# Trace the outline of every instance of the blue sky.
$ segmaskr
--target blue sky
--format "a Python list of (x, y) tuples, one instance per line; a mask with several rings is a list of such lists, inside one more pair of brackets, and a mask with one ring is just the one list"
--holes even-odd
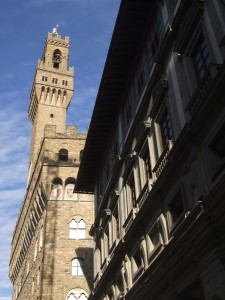
[(0, 138), (0, 241), (0, 300), (11, 300), (11, 284), (8, 278), (8, 270), (12, 233), (25, 192), (30, 142), (31, 125), (27, 115), (31, 87), (37, 62), (41, 57), (47, 33), (57, 24), (59, 24), (59, 34), (70, 36), (70, 66), (75, 66), (75, 87), (74, 96), (67, 114), (67, 125), (78, 125), (78, 132), (85, 132), (89, 124), (110, 41), (119, 6), (121, 0), (2, 0), (0, 14), (1, 67), (0, 78), (0, 127), (1, 131)]

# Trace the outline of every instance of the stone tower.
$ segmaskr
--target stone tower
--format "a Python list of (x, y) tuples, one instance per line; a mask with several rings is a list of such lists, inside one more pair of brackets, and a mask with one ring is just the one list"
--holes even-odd
[(68, 68), (69, 48), (69, 37), (61, 37), (57, 32), (48, 34), (42, 58), (38, 63), (31, 92), (29, 109), (28, 113), (32, 124), (32, 134), (30, 154), (30, 165), (28, 175), (26, 194), (21, 208), (13, 235), (9, 275), (13, 285), (13, 294), (12, 299), (66, 300), (87, 299), (92, 287), (92, 239), (89, 235), (90, 226), (93, 222), (94, 206), (92, 195), (75, 194), (74, 189), (77, 174), (86, 138), (86, 134), (77, 133), (76, 126), (66, 126), (66, 111), (73, 95), (74, 68)]
[(51, 33), (48, 33), (43, 53), (42, 60), (39, 60), (38, 63), (31, 92), (30, 101), (30, 105), (28, 113), (33, 126), (32, 127), (32, 137), (30, 159), (31, 164), (36, 160), (37, 156), (43, 136), (44, 128), (46, 124), (56, 125), (58, 133), (64, 133), (66, 124), (66, 111), (73, 95), (74, 75), (74, 68), (68, 68), (69, 48), (69, 36), (62, 39), (60, 35), (55, 35)]

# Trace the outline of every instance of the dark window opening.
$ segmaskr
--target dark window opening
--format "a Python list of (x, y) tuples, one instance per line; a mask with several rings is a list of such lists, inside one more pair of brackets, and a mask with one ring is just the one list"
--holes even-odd
[(160, 234), (158, 228), (158, 227), (156, 224), (151, 230), (149, 234), (149, 239), (150, 237), (153, 247), (155, 248), (159, 245), (160, 241)]
[(53, 68), (58, 69), (59, 69), (59, 63), (53, 63)]
[(165, 147), (168, 141), (172, 139), (172, 132), (171, 125), (169, 117), (168, 112), (169, 111), (165, 110), (159, 123), (160, 125), (161, 131), (161, 135), (163, 147)]
[(120, 231), (119, 228), (119, 221), (118, 210), (118, 206), (116, 206), (113, 213), (115, 220), (115, 238), (118, 239), (119, 239), (120, 236), (119, 231)]
[(54, 114), (50, 114), (50, 118), (54, 118)]
[(107, 226), (105, 231), (106, 239), (107, 254), (108, 255), (110, 247), (109, 231), (109, 227)]
[(142, 255), (140, 250), (138, 247), (138, 249), (133, 256), (133, 258), (136, 264), (138, 270), (142, 265), (142, 258), (141, 260)]
[(131, 207), (135, 207), (136, 203), (136, 195), (135, 188), (134, 179), (132, 175), (131, 176), (127, 184), (128, 184), (129, 191), (128, 192), (129, 194), (128, 195), (130, 202)]
[(59, 67), (59, 65), (61, 61), (61, 51), (57, 49), (56, 49), (53, 54), (53, 58), (52, 60), (53, 64), (53, 68), (54, 68), (58, 69)]
[(66, 149), (60, 149), (59, 152), (59, 160), (62, 161), (68, 161), (68, 150)]
[(184, 209), (184, 207), (182, 197), (181, 190), (179, 190), (176, 194), (175, 196), (169, 205), (169, 211), (171, 219), (171, 223), (173, 224), (176, 223), (183, 213)]
[(147, 146), (142, 156), (142, 157), (144, 164), (144, 172), (146, 180), (149, 178), (152, 178), (152, 173), (151, 166), (150, 157), (149, 153), (148, 146)]
[(194, 66), (195, 71), (198, 78), (201, 79), (204, 75), (206, 72), (207, 68), (209, 65), (211, 61), (209, 51), (205, 40), (203, 34), (201, 34), (197, 41), (193, 51), (192, 52), (191, 56)]

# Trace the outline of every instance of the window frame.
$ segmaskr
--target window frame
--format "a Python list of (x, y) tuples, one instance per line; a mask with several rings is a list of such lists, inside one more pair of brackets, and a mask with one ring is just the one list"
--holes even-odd
[[(144, 267), (143, 254), (141, 249), (141, 245), (138, 245), (138, 247), (136, 247), (131, 256), (131, 272), (133, 280), (134, 281), (136, 281), (139, 277), (140, 276), (142, 271)], [(139, 264), (136, 262), (138, 262), (135, 258), (135, 257), (139, 258)]]
[[(160, 229), (160, 225), (158, 219), (150, 228), (147, 232), (146, 235), (146, 243), (148, 259), (148, 263), (150, 263), (153, 258), (160, 250), (163, 244), (163, 240), (162, 233)], [(158, 242), (156, 243), (154, 243), (154, 239), (150, 236), (157, 231), (158, 235)]]
[(56, 78), (52, 78), (52, 82), (53, 84), (57, 84), (58, 83), (58, 79)]
[(47, 82), (48, 77), (46, 76), (42, 76), (42, 80), (43, 82)]
[[(74, 240), (85, 240), (86, 238), (86, 224), (85, 220), (81, 217), (77, 218), (78, 217), (75, 217), (71, 219), (69, 223), (69, 239)], [(84, 225), (81, 229), (79, 226), (79, 225), (82, 220)], [(74, 224), (73, 227), (71, 226), (72, 222)], [(82, 231), (82, 235), (81, 233)]]
[[(176, 228), (179, 223), (184, 219), (187, 206), (186, 199), (185, 201), (185, 196), (183, 190), (181, 182), (171, 193), (167, 201), (166, 206), (166, 215), (168, 230), (168, 231), (171, 235), (172, 233)], [(177, 213), (173, 211), (173, 212), (170, 211), (173, 209), (175, 209), (170, 205), (173, 204), (174, 206), (174, 202), (177, 202), (177, 195), (179, 194), (182, 207), (182, 209), (179, 214), (178, 216), (174, 215), (175, 219), (173, 221), (173, 218), (172, 213), (175, 213), (175, 214)]]
[(148, 140), (148, 136), (146, 140), (145, 140), (143, 145), (139, 153), (138, 168), (139, 176), (141, 180), (141, 188), (143, 188), (148, 181), (153, 179), (152, 166), (150, 154), (150, 150)]
[(84, 276), (84, 260), (82, 258), (78, 257), (77, 257), (73, 259), (72, 258), (71, 265), (71, 275), (74, 276)]
[[(212, 62), (211, 59), (210, 51), (208, 46), (207, 41), (202, 31), (200, 31), (194, 45), (193, 46), (190, 55), (196, 76), (198, 81), (200, 81), (204, 76), (205, 75), (210, 64)], [(204, 49), (206, 49), (207, 53), (206, 57), (203, 48), (202, 50), (202, 45), (204, 45)], [(200, 69), (197, 62), (197, 55), (198, 57), (198, 62), (201, 62), (201, 66)], [(200, 74), (200, 73), (202, 69), (204, 73)], [(208, 61), (206, 60), (209, 59)]]
[(58, 153), (58, 160), (61, 162), (67, 162), (69, 158), (69, 154), (67, 149), (65, 148), (61, 148)]

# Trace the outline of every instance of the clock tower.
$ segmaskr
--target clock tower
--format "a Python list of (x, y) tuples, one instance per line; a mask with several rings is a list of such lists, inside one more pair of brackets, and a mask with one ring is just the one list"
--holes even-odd
[(62, 38), (57, 32), (55, 33), (48, 33), (42, 57), (42, 59), (38, 61), (30, 97), (30, 104), (28, 112), (32, 125), (32, 136), (30, 156), (30, 163), (33, 165), (37, 158), (44, 132), (45, 124), (56, 125), (56, 131), (60, 133), (65, 133), (66, 123), (66, 112), (73, 95), (74, 81), (74, 68), (68, 67), (69, 51), (69, 37)]
[(93, 223), (94, 211), (94, 205), (92, 195), (74, 193), (77, 175), (87, 134), (78, 133), (76, 126), (66, 126), (66, 112), (73, 95), (74, 68), (68, 67), (69, 51), (69, 37), (61, 37), (55, 28), (52, 33), (48, 33), (42, 57), (38, 62), (31, 91), (28, 114), (32, 124), (32, 133), (30, 155), (30, 164), (26, 192), (18, 218), (13, 235), (12, 243), (9, 275), (13, 285), (13, 300), (23, 300), (27, 299), (40, 300), (73, 300), (77, 299), (86, 300), (92, 288), (93, 275), (92, 266), (92, 239), (89, 235), (89, 231)]

